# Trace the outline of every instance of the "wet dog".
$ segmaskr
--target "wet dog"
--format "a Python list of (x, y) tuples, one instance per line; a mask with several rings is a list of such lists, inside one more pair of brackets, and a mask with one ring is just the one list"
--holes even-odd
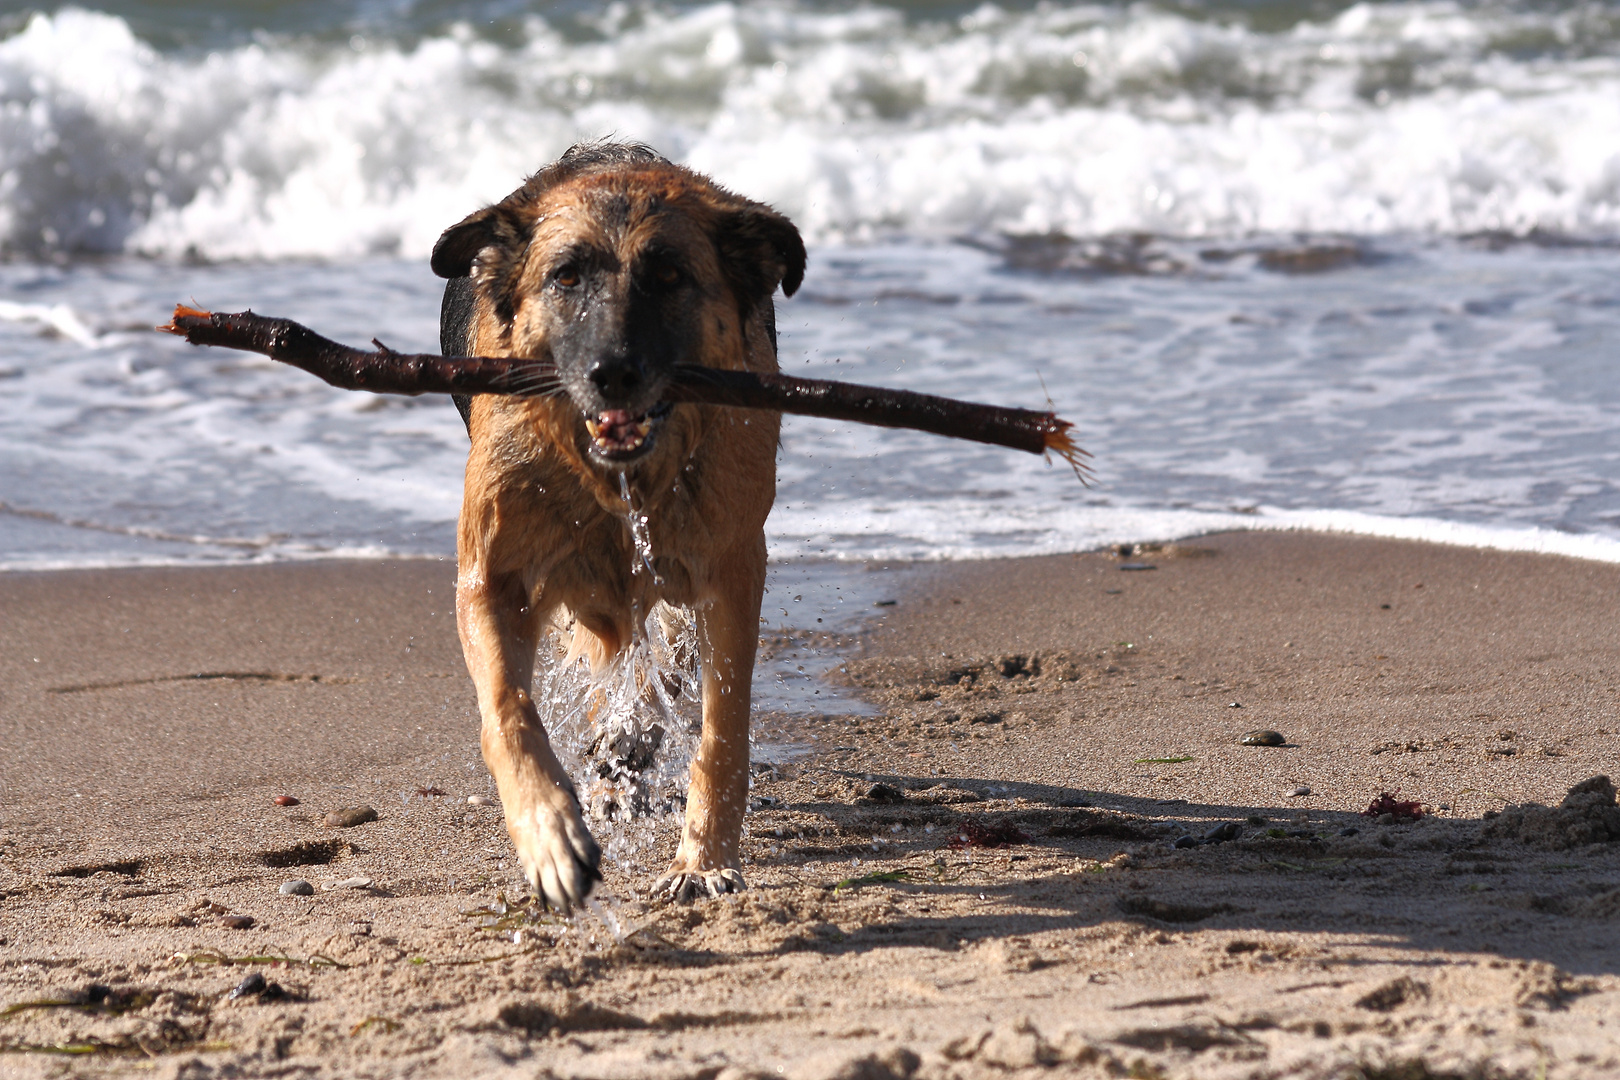
[[(432, 254), (432, 270), (448, 280), (440, 331), (445, 355), (525, 356), (553, 360), (558, 382), (549, 396), (458, 399), (471, 439), (458, 537), (457, 614), (464, 655), (476, 687), (484, 758), (499, 787), (509, 833), (537, 897), (562, 910), (584, 901), (598, 875), (599, 851), (530, 696), (541, 637), (559, 627), (572, 634), (572, 648), (601, 666), (630, 645), (642, 615), (661, 601), (695, 613), (702, 686), (702, 735), (693, 764), (681, 845), (657, 889), (675, 898), (741, 889), (739, 852), (747, 790), (750, 695), (766, 560), (763, 526), (774, 499), (778, 414), (659, 402), (675, 364), (772, 373), (777, 370), (773, 293), (793, 294), (802, 280), (806, 255), (801, 238), (789, 220), (637, 145), (602, 143), (576, 146), (509, 196), (444, 231)], [(626, 519), (632, 508), (648, 522), (652, 564), (643, 572)]]

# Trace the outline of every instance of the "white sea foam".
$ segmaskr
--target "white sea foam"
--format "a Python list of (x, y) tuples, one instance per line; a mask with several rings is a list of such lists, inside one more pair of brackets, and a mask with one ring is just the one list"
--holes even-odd
[(960, 20), (908, 20), (890, 9), (826, 12), (787, 5), (713, 5), (673, 12), (615, 5), (585, 40), (537, 17), (499, 40), (457, 23), (407, 41), (264, 36), (207, 53), (154, 49), (117, 16), (71, 8), (33, 18), (0, 44), (0, 244), (17, 251), (121, 251), (237, 258), (425, 253), (443, 226), (508, 189), (575, 139), (610, 134), (644, 140), (791, 214), (814, 241), (987, 232), (1097, 234), (1144, 230), (1184, 236), (1236, 236), (1258, 231), (1463, 233), (1484, 230), (1614, 234), (1620, 222), (1620, 65), (1608, 9), (1526, 10), (1428, 1), (1356, 5), (1330, 19), (1263, 33), (1230, 18), (1195, 18), (1145, 7), (1055, 6), (1010, 13), (988, 6)]

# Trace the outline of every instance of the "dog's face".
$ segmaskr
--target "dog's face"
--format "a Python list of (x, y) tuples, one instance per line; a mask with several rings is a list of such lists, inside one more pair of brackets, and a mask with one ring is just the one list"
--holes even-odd
[(560, 386), (579, 413), (580, 439), (589, 458), (603, 468), (621, 467), (653, 453), (671, 407), (660, 400), (678, 364), (735, 368), (747, 365), (744, 324), (780, 283), (790, 295), (803, 277), (804, 247), (792, 224), (766, 207), (729, 194), (701, 177), (659, 159), (595, 163), (569, 170), (567, 157), (502, 202), (471, 216), (445, 233), (435, 250), (433, 267), (445, 277), (471, 271), (481, 320), (492, 320), (498, 346), (508, 354), (548, 359), (556, 365)]

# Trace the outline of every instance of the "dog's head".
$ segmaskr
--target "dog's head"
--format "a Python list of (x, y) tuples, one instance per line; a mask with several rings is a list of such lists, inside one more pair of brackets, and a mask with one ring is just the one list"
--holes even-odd
[(738, 197), (640, 145), (596, 144), (578, 145), (507, 198), (470, 216), (443, 233), (432, 254), (432, 269), (443, 278), (472, 276), (482, 341), (508, 354), (552, 360), (562, 388), (580, 412), (590, 457), (604, 465), (626, 464), (650, 453), (669, 406), (660, 402), (675, 365), (746, 366), (746, 326), (760, 305), (768, 305), (778, 284), (790, 296), (802, 281), (806, 257), (802, 240), (791, 222), (764, 205)]

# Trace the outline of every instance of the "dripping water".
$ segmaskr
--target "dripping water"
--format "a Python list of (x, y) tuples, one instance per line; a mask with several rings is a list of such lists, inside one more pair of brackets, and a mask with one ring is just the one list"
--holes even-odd
[(650, 536), (648, 516), (640, 511), (635, 505), (627, 474), (621, 471), (619, 475), (620, 489), (626, 508), (626, 521), (629, 528), (633, 546), (632, 575), (649, 574), (654, 584), (661, 586), (665, 581), (659, 574), (654, 563)]

